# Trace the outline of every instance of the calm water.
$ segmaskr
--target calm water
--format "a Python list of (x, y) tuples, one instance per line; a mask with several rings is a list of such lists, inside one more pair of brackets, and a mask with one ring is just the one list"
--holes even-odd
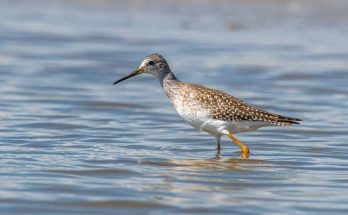
[[(259, 4), (254, 1), (222, 1), (217, 4), (209, 1), (169, 2), (165, 3), (134, 1), (113, 2), (75, 1), (44, 1), (0, 1), (0, 181), (0, 214), (7, 214), (180, 214), (229, 214), (234, 213), (253, 214), (257, 213), (272, 214), (343, 214), (348, 212), (348, 67), (347, 13), (348, 4), (338, 0), (327, 3), (320, 1), (301, 3), (290, 1), (286, 4), (269, 0)], [(251, 148), (250, 160), (239, 159), (240, 148), (224, 137), (220, 159), (215, 157), (215, 139), (193, 129), (179, 118), (153, 77), (143, 75), (113, 87), (112, 82), (135, 68), (144, 56), (157, 51), (166, 56), (174, 72), (183, 80), (199, 83), (226, 91), (264, 109), (304, 119), (303, 125), (287, 128), (265, 128), (252, 133), (236, 135)]]

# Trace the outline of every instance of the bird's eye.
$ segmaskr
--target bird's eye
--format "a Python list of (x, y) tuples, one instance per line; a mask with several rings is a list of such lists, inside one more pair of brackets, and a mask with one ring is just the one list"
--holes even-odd
[(154, 65), (155, 62), (154, 61), (150, 61), (149, 60), (148, 65)]

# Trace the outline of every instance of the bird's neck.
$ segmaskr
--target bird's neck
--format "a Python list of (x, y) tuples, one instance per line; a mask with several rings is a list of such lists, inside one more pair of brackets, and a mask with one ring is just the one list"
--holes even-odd
[(178, 81), (178, 80), (174, 74), (170, 71), (166, 71), (164, 72), (165, 71), (161, 72), (155, 73), (155, 75), (159, 81), (162, 87), (164, 87), (165, 84), (170, 84), (172, 82)]
[(162, 88), (164, 85), (165, 84), (171, 84), (178, 81), (178, 80), (175, 75), (171, 72), (170, 72), (166, 74), (165, 74), (161, 81)]
[(178, 83), (180, 82), (172, 72), (167, 72), (169, 73), (164, 73), (158, 77), (158, 78), (163, 89), (166, 94), (169, 98), (172, 98), (172, 96), (175, 92), (175, 91), (177, 84)]

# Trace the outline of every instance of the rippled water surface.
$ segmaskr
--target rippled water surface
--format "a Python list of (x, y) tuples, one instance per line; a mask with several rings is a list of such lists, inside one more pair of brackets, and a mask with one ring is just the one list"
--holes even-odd
[[(348, 4), (344, 1), (318, 1), (303, 3), (296, 1), (211, 1), (120, 1), (0, 1), (0, 181), (0, 214), (216, 214), (282, 214), (345, 214), (348, 210), (348, 67), (347, 12)], [(224, 90), (254, 105), (279, 113), (304, 119), (302, 125), (286, 128), (271, 127), (236, 135), (251, 148), (250, 160), (240, 159), (240, 149), (227, 138), (223, 139), (221, 156), (216, 158), (215, 139), (190, 127), (178, 116), (155, 79), (145, 74), (116, 86), (111, 83), (134, 69), (143, 57), (154, 52), (162, 53), (168, 60), (172, 69), (180, 79)]]

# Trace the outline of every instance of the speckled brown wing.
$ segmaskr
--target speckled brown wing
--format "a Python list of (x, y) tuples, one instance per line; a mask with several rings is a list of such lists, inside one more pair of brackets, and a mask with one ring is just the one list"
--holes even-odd
[(242, 101), (224, 92), (204, 87), (199, 85), (194, 84), (190, 85), (196, 92), (196, 98), (203, 107), (211, 110), (213, 119), (217, 119), (227, 121), (260, 121), (269, 123), (273, 125), (284, 126), (294, 124), (299, 124), (300, 119), (288, 117), (268, 112), (249, 105)]

